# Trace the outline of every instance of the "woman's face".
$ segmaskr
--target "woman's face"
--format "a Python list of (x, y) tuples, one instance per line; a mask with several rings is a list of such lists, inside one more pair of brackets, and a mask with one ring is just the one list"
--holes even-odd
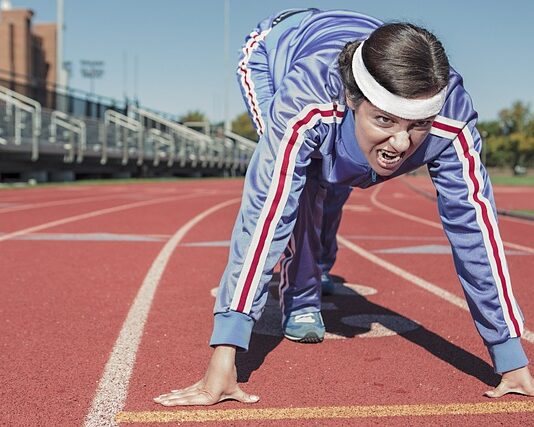
[(429, 133), (435, 116), (420, 120), (409, 120), (400, 118), (379, 109), (365, 99), (356, 109), (352, 102), (347, 99), (347, 104), (355, 113), (355, 135), (361, 150), (376, 173), (383, 176), (389, 176), (395, 172), (409, 156), (413, 154)]

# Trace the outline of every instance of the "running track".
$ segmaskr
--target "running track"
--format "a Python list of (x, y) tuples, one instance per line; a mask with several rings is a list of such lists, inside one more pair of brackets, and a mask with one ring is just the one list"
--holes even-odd
[[(238, 358), (239, 379), (244, 389), (262, 397), (253, 407), (228, 401), (211, 408), (164, 408), (152, 402), (152, 397), (171, 389), (184, 387), (200, 378), (208, 358), (213, 297), (227, 257), (227, 246), (242, 186), (242, 180), (207, 180), (144, 184), (69, 186), (0, 191), (0, 235), (2, 280), (0, 286), (0, 425), (17, 426), (131, 425), (142, 426), (185, 423), (213, 425), (430, 425), (534, 425), (534, 400), (511, 395), (494, 402), (481, 394), (497, 383), (484, 348), (467, 313), (434, 203), (416, 192), (401, 179), (367, 191), (354, 191), (344, 210), (338, 261), (333, 272), (339, 281), (337, 294), (323, 300), (323, 310), (329, 338), (322, 345), (299, 345), (281, 339), (275, 287), (271, 287), (271, 299), (253, 337), (252, 350)], [(534, 222), (501, 217), (500, 228), (507, 251), (514, 291), (526, 318), (525, 351), (534, 358), (534, 301), (530, 289), (534, 272)], [(498, 207), (505, 209), (534, 209), (534, 188), (495, 188)], [(431, 190), (427, 179), (409, 177), (410, 184)]]

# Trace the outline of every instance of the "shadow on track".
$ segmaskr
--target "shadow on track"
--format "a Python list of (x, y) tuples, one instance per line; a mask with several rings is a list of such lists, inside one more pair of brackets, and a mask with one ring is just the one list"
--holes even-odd
[[(417, 323), (396, 312), (372, 302), (352, 289), (342, 285), (345, 281), (342, 277), (334, 276), (336, 284), (336, 291), (334, 295), (323, 298), (323, 308), (322, 313), (327, 332), (346, 338), (352, 338), (359, 335), (372, 333), (377, 324), (419, 346), (438, 358), (464, 373), (477, 379), (489, 386), (495, 387), (499, 384), (500, 376), (494, 373), (493, 368), (486, 362), (477, 356), (448, 341), (442, 337)], [(249, 353), (238, 353), (236, 360), (238, 375), (238, 382), (247, 382), (251, 374), (262, 365), (267, 355), (276, 348), (283, 339), (283, 333), (281, 327), (281, 316), (278, 300), (278, 276), (274, 275), (269, 288), (269, 297), (262, 317), (255, 326), (251, 340)], [(304, 344), (295, 344), (295, 351), (298, 352), (298, 345)], [(321, 347), (316, 347), (319, 352)]]

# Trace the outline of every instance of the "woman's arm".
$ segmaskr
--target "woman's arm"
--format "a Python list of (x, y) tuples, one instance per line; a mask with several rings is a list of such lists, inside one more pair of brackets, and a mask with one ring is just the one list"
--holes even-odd
[(245, 403), (255, 403), (259, 401), (259, 396), (251, 395), (241, 390), (237, 383), (237, 376), (235, 364), (236, 347), (222, 345), (215, 348), (213, 352), (206, 372), (204, 376), (201, 380), (189, 387), (178, 390), (173, 390), (169, 393), (163, 394), (153, 399), (155, 402), (165, 406), (198, 405), (211, 405), (226, 400), (235, 400)]

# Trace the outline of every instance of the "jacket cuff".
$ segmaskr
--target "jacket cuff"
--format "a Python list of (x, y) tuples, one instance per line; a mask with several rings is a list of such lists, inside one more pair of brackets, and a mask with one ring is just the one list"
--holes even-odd
[(497, 344), (487, 345), (488, 350), (496, 373), (502, 373), (521, 368), (528, 365), (528, 360), (523, 349), (520, 338), (511, 338), (504, 342)]
[(253, 327), (255, 322), (251, 317), (243, 313), (234, 311), (229, 311), (227, 312), (214, 314), (214, 326), (212, 336), (210, 342), (210, 346), (214, 347), (220, 345), (232, 345), (237, 347), (237, 351), (246, 352), (248, 349)]

